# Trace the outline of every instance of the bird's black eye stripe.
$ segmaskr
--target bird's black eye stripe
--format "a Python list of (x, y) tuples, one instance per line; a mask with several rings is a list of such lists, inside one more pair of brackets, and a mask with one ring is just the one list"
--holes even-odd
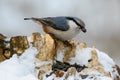
[(81, 26), (74, 18), (70, 17), (65, 17), (68, 19), (73, 21), (79, 26), (82, 28), (82, 24)]

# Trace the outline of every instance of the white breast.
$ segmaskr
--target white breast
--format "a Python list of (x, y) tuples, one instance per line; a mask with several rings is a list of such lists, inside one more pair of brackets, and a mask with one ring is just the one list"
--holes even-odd
[(70, 26), (69, 30), (66, 31), (56, 30), (51, 27), (49, 27), (49, 32), (53, 34), (54, 34), (55, 37), (61, 40), (65, 40), (63, 41), (68, 40), (69, 40), (73, 38), (78, 34), (79, 34), (80, 30), (80, 28), (74, 23), (72, 22), (74, 21), (69, 21), (68, 23)]

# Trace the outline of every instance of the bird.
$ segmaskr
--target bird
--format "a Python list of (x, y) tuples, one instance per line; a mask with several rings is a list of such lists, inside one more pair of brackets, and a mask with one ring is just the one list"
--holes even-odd
[(68, 41), (72, 39), (80, 33), (81, 31), (85, 33), (87, 31), (85, 27), (85, 23), (80, 19), (76, 17), (66, 16), (60, 16), (56, 17), (52, 17), (38, 18), (33, 17), (29, 18), (24, 18), (24, 20), (31, 20), (41, 25), (42, 25), (42, 27), (44, 31), (45, 32), (49, 34), (53, 37), (60, 40), (64, 41)]

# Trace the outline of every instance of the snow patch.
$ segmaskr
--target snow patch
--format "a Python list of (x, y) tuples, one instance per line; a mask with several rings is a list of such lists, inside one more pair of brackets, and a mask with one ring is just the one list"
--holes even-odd
[(58, 49), (57, 54), (56, 60), (63, 62), (64, 54), (64, 52), (60, 50), (59, 51)]
[(116, 65), (115, 64), (113, 60), (111, 60), (113, 59), (109, 57), (106, 53), (102, 52), (100, 52), (100, 51), (96, 49), (98, 57), (99, 62), (103, 65), (106, 72), (108, 72), (112, 70), (114, 68), (112, 67)]
[(0, 63), (0, 80), (38, 80), (36, 77), (37, 71), (35, 71), (34, 67), (35, 69), (35, 56), (37, 52), (38, 51), (34, 48), (30, 48), (26, 50), (22, 55), (23, 56), (18, 57), (16, 54), (11, 57), (10, 59)]
[(80, 65), (87, 65), (88, 64), (88, 60), (92, 59), (91, 58), (91, 50), (93, 49), (89, 48), (80, 49), (80, 46), (77, 46), (76, 53), (75, 52), (75, 56), (76, 57), (72, 58), (71, 57), (70, 64), (75, 64), (76, 63)]

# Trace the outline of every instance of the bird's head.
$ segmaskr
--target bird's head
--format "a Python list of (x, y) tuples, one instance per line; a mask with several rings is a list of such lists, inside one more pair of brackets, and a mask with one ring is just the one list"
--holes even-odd
[(85, 23), (80, 19), (76, 17), (65, 17), (69, 20), (71, 20), (78, 26), (79, 26), (80, 29), (85, 33), (87, 31), (85, 27)]

